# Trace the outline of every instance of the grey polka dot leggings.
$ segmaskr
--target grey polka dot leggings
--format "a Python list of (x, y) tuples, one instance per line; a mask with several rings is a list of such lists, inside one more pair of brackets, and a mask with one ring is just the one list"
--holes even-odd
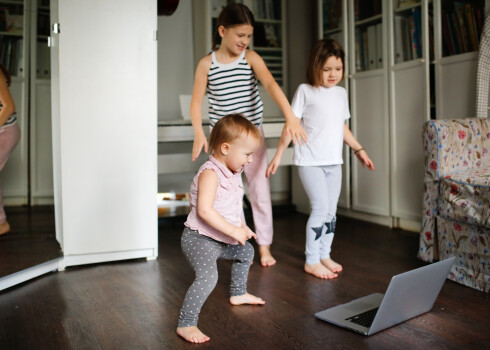
[(247, 281), (249, 269), (254, 257), (254, 250), (252, 245), (247, 241), (245, 246), (226, 244), (212, 239), (186, 227), (182, 235), (181, 244), (183, 252), (194, 271), (196, 276), (194, 281), (187, 291), (180, 313), (178, 325), (180, 327), (196, 326), (197, 324), (200, 311), (204, 303), (217, 284), (218, 278), (217, 259), (233, 260), (230, 290), (230, 296), (239, 296), (247, 293)]

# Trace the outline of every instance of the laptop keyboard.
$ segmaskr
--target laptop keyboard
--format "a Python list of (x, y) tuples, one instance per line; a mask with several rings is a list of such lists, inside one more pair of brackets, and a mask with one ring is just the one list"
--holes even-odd
[(374, 308), (374, 309), (369, 310), (360, 314), (347, 318), (346, 321), (349, 321), (356, 324), (366, 327), (370, 327), (378, 310), (378, 308)]

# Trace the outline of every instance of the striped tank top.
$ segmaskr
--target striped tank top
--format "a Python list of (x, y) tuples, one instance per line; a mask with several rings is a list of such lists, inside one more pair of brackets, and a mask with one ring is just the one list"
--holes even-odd
[(214, 50), (212, 53), (212, 63), (208, 75), (207, 93), (209, 104), (209, 118), (212, 127), (221, 118), (231, 113), (241, 113), (257, 127), (261, 125), (263, 117), (263, 104), (258, 91), (258, 82), (252, 69), (246, 62), (244, 50), (237, 60), (228, 64), (222, 64), (218, 62)]
[[(11, 125), (15, 123), (17, 119), (16, 114), (16, 112), (14, 112), (7, 120), (4, 124), (0, 126), (0, 130), (1, 129), (7, 126)], [(0, 101), (0, 111), (3, 107)]]

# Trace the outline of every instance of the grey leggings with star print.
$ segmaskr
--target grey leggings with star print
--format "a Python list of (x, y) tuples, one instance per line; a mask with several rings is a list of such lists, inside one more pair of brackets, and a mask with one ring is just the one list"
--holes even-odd
[(306, 229), (306, 264), (311, 265), (319, 263), (323, 259), (330, 258), (331, 247), (334, 236), (337, 205), (340, 193), (342, 180), (342, 170), (341, 165), (331, 165), (329, 166), (298, 166), (298, 173), (311, 205), (311, 213), (307, 222)]
[(196, 326), (201, 308), (208, 297), (215, 287), (218, 279), (217, 259), (233, 260), (230, 293), (231, 296), (239, 296), (247, 293), (247, 284), (248, 274), (254, 255), (254, 250), (252, 245), (247, 241), (244, 247), (240, 244), (234, 245), (226, 244), (212, 239), (186, 227), (184, 230), (181, 241), (181, 245), (183, 252), (195, 273), (195, 280), (189, 288), (186, 294), (180, 313), (178, 324), (179, 327), (183, 327)]

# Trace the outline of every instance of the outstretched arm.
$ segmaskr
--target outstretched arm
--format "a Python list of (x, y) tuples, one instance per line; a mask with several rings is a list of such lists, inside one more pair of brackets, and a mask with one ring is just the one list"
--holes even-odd
[(345, 123), (344, 125), (344, 141), (350, 148), (354, 150), (354, 153), (363, 166), (363, 168), (367, 166), (369, 170), (374, 170), (375, 168), (373, 163), (370, 159), (367, 153), (357, 140), (355, 138), (349, 128)]
[(255, 234), (246, 225), (238, 227), (225, 220), (213, 207), (218, 185), (218, 175), (212, 170), (205, 170), (200, 173), (198, 181), (199, 191), (197, 202), (197, 211), (199, 216), (212, 227), (221, 232), (237, 240), (241, 245), (245, 245), (245, 242), (252, 237), (256, 238)]
[(276, 171), (280, 164), (283, 154), (289, 145), (292, 139), (292, 138), (285, 125), (283, 129), (279, 143), (275, 155), (269, 164), (266, 171), (266, 177), (269, 178), (271, 174), (275, 174)]
[(307, 137), (305, 132), (301, 126), (299, 119), (295, 116), (287, 99), (282, 90), (279, 86), (266, 66), (262, 58), (258, 54), (253, 51), (247, 51), (247, 61), (251, 66), (267, 93), (268, 93), (279, 107), (284, 115), (286, 120), (286, 124), (285, 126), (292, 139), (293, 143), (297, 142), (300, 144), (307, 141)]
[(192, 161), (195, 161), (199, 156), (203, 147), (206, 153), (208, 149), (207, 139), (202, 126), (202, 106), (207, 84), (207, 76), (211, 63), (210, 58), (207, 56), (200, 61), (196, 70), (193, 91), (190, 107), (191, 120), (194, 132), (194, 139), (192, 153)]

